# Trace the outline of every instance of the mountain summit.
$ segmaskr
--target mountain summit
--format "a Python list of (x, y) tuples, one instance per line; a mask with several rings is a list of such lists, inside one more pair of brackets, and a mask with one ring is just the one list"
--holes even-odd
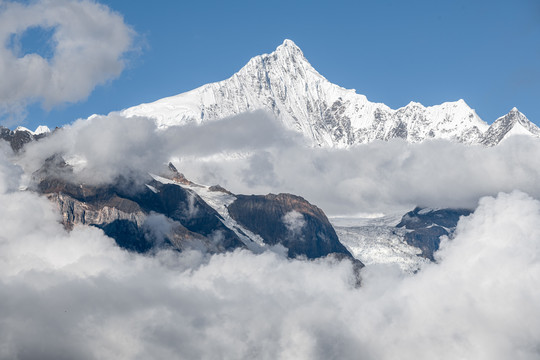
[[(490, 145), (498, 143), (503, 138), (489, 135), (488, 125), (462, 100), (429, 107), (413, 102), (395, 111), (384, 104), (369, 102), (365, 96), (331, 83), (314, 69), (294, 42), (287, 39), (274, 52), (254, 57), (241, 69), (229, 79), (205, 85), (185, 93), (123, 110), (122, 114), (126, 116), (146, 116), (154, 119), (160, 127), (218, 120), (222, 118), (260, 109), (270, 112), (288, 128), (302, 133), (313, 146), (334, 147), (344, 147), (373, 141), (400, 138), (413, 143), (431, 139), (445, 139), (470, 144), (480, 143)], [(532, 126), (524, 127), (531, 135), (537, 135), (536, 126), (529, 122)]]

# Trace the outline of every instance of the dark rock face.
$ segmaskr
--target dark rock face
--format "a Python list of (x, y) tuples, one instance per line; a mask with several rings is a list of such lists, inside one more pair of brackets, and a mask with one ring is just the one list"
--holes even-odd
[(261, 236), (266, 244), (272, 245), (283, 244), (288, 250), (289, 258), (303, 255), (310, 259), (322, 257), (335, 253), (343, 255), (352, 259), (352, 255), (339, 241), (335, 232), (322, 210), (300, 197), (288, 194), (270, 194), (265, 196), (259, 195), (237, 195), (237, 200), (227, 207), (231, 217), (251, 231)]
[(218, 184), (209, 187), (209, 190), (215, 192), (221, 192), (230, 195), (234, 195), (229, 191)]
[(195, 193), (174, 184), (163, 184), (156, 181), (152, 181), (148, 184), (156, 189), (157, 193), (148, 190), (140, 192), (130, 198), (141, 206), (146, 213), (152, 212), (162, 214), (168, 218), (179, 223), (189, 231), (203, 236), (207, 238), (216, 245), (219, 252), (233, 249), (244, 246), (236, 234), (222, 223), (221, 216)]
[[(159, 245), (171, 246), (179, 250), (194, 248), (213, 253), (228, 251), (245, 246), (236, 234), (222, 223), (220, 215), (203, 201), (198, 195), (175, 184), (163, 184), (150, 178), (146, 185), (138, 185), (121, 178), (116, 184), (104, 186), (91, 186), (74, 183), (59, 177), (51, 176), (52, 169), (57, 168), (57, 174), (63, 174), (69, 179), (70, 169), (63, 161), (55, 156), (46, 161), (45, 166), (33, 175), (36, 179), (38, 192), (44, 194), (52, 201), (57, 204), (63, 217), (64, 226), (69, 229), (78, 223), (100, 227), (109, 236), (115, 239), (119, 246), (133, 251), (146, 252)], [(150, 220), (158, 218), (168, 230), (165, 234), (157, 235)]]
[(440, 236), (451, 236), (456, 227), (460, 217), (470, 215), (473, 211), (465, 209), (450, 209), (428, 210), (417, 207), (403, 216), (400, 222), (396, 227), (400, 228), (403, 227), (410, 231), (405, 234), (405, 239), (408, 244), (419, 248), (422, 252), (422, 256), (433, 261), (434, 261), (434, 252), (439, 249), (440, 241)]
[(125, 249), (141, 253), (145, 253), (152, 249), (154, 243), (149, 239), (145, 235), (140, 229), (136, 222), (123, 219), (118, 219), (109, 223), (99, 224), (93, 224), (93, 225), (102, 229), (106, 235), (114, 239), (119, 246)]

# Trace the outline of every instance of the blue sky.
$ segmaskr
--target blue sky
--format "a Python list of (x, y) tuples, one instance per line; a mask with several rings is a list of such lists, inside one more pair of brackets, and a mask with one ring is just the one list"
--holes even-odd
[[(126, 67), (103, 84), (96, 85), (87, 97), (55, 103), (50, 110), (44, 110), (39, 102), (28, 101), (23, 125), (33, 129), (41, 123), (53, 128), (96, 113), (102, 114), (187, 91), (207, 83), (226, 79), (243, 66), (252, 56), (273, 51), (285, 38), (293, 39), (313, 66), (330, 81), (346, 88), (353, 88), (373, 101), (385, 103), (394, 109), (416, 100), (427, 106), (462, 98), (489, 124), (515, 106), (534, 122), (540, 125), (540, 2), (535, 0), (495, 1), (433, 1), (423, 0), (403, 1), (393, 0), (371, 1), (166, 1), (152, 2), (111, 0), (100, 2), (119, 14), (135, 33), (131, 51), (125, 53)], [(23, 53), (35, 51), (50, 56), (51, 49), (42, 45), (47, 32), (29, 31), (20, 40)], [(13, 120), (13, 116), (3, 115), (4, 125)]]

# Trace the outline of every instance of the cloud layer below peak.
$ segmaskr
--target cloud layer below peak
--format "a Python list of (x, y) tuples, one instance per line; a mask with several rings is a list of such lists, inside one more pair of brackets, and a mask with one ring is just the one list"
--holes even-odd
[(97, 228), (80, 226), (68, 233), (59, 223), (59, 214), (47, 200), (30, 192), (19, 192), (10, 185), (21, 171), (1, 159), (0, 164), (0, 229), (0, 358), (155, 359), (183, 358), (268, 359), (318, 359), (341, 358), (383, 359), (453, 359), (458, 358), (491, 359), (536, 359), (540, 354), (540, 325), (536, 320), (540, 314), (540, 202), (520, 192), (483, 198), (474, 214), (460, 221), (454, 240), (444, 242), (438, 255), (439, 263), (429, 265), (416, 275), (404, 275), (397, 269), (381, 266), (368, 267), (362, 270), (363, 285), (356, 289), (351, 262), (326, 259), (311, 262), (291, 260), (272, 252), (257, 254), (241, 251), (209, 257), (200, 253), (162, 251), (150, 256), (129, 253), (119, 248)]

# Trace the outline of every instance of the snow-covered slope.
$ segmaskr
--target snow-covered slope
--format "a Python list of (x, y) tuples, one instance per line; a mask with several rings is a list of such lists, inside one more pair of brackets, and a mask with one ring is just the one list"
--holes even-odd
[(413, 102), (395, 111), (384, 104), (369, 102), (365, 96), (331, 83), (315, 70), (306, 59), (299, 47), (290, 40), (286, 40), (274, 52), (254, 57), (239, 71), (227, 80), (205, 85), (189, 92), (123, 110), (122, 114), (126, 116), (146, 116), (155, 119), (160, 127), (210, 121), (250, 111), (262, 109), (274, 114), (286, 127), (300, 132), (315, 146), (342, 147), (379, 140), (401, 138), (411, 142), (418, 142), (428, 139), (446, 139), (471, 144), (481, 142), (489, 126), (462, 100), (429, 107)]

